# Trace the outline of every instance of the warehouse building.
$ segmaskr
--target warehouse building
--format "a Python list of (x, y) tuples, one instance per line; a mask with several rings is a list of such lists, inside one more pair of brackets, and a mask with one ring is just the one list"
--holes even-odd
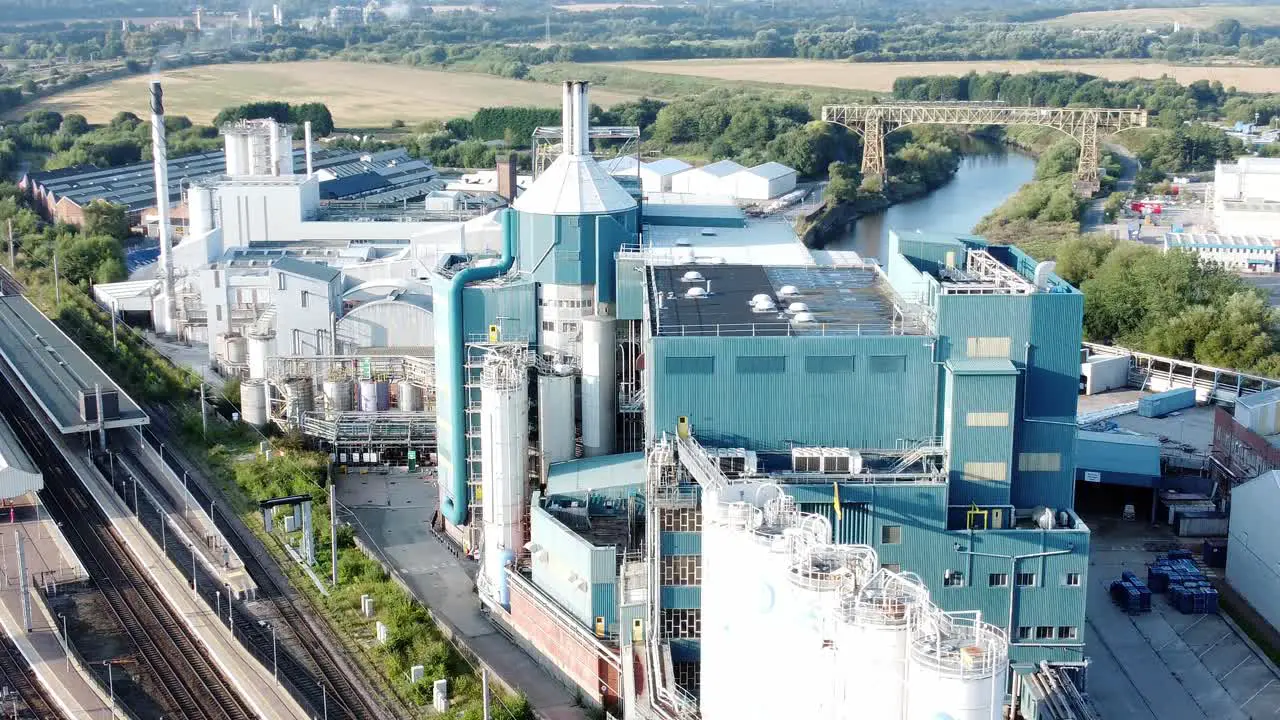
[(1227, 581), (1272, 627), (1280, 627), (1280, 525), (1276, 521), (1276, 508), (1280, 506), (1280, 471), (1271, 470), (1237, 487), (1232, 491), (1226, 573)]
[[(1277, 252), (1280, 248), (1280, 233), (1274, 237), (1235, 235), (1226, 235), (1218, 233), (1182, 233), (1172, 232), (1164, 234), (1163, 247), (1164, 252), (1190, 252), (1209, 262), (1215, 263), (1229, 270), (1241, 272), (1261, 272), (1270, 273), (1276, 270)], [(1280, 228), (1272, 227), (1273, 232), (1280, 232)]]
[(1280, 158), (1244, 157), (1233, 163), (1218, 163), (1215, 168), (1213, 196), (1214, 203), (1213, 218), (1217, 232), (1226, 235), (1274, 237), (1280, 234), (1280, 182)]

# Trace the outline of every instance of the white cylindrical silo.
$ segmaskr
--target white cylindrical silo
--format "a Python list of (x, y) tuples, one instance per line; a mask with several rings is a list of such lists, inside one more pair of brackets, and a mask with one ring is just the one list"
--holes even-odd
[(288, 379), (284, 384), (283, 389), (287, 417), (294, 423), (300, 422), (303, 414), (314, 409), (314, 386), (310, 377), (297, 377)]
[(387, 381), (361, 380), (359, 384), (360, 408), (361, 412), (381, 412), (389, 409), (389, 385)]
[(538, 375), (538, 431), (542, 457), (545, 463), (563, 462), (574, 458), (576, 449), (576, 430), (574, 400), (574, 375), (568, 372)]
[(523, 541), (521, 534), (521, 521), (527, 503), (528, 413), (528, 393), (527, 372), (523, 364), (510, 357), (495, 355), (487, 359), (482, 373), (480, 420), (483, 518), (484, 522), (482, 568), (490, 596), (505, 604), (507, 595), (504, 567)]
[(210, 187), (199, 184), (193, 184), (188, 187), (187, 194), (188, 220), (188, 237), (199, 237), (212, 230), (214, 226), (212, 191)]
[(1002, 719), (1008, 669), (1007, 641), (1002, 630), (967, 616), (951, 615), (932, 609), (923, 615), (911, 639), (907, 673), (908, 693), (906, 720), (935, 720), (941, 716), (957, 720), (998, 720)]
[(422, 392), (421, 388), (407, 380), (403, 380), (398, 383), (397, 391), (398, 395), (397, 401), (399, 410), (403, 412), (418, 412), (422, 411)]
[(898, 574), (882, 570), (873, 577), (867, 586), (845, 598), (836, 635), (836, 644), (842, 651), (838, 670), (841, 678), (843, 702), (862, 709), (868, 717), (901, 718), (905, 709), (908, 653), (911, 619), (927, 601), (927, 590), (913, 580)]
[(226, 175), (234, 177), (250, 174), (249, 149), (249, 143), (247, 135), (233, 130), (224, 134), (224, 151), (226, 166)]
[(267, 375), (267, 361), (271, 354), (271, 350), (275, 337), (274, 332), (261, 333), (249, 333), (247, 347), (247, 356), (250, 378), (257, 379), (265, 379)]
[(617, 383), (615, 361), (615, 319), (609, 316), (593, 315), (583, 318), (582, 394), (582, 434), (585, 455), (591, 457), (614, 453), (616, 411), (617, 405)]
[(240, 388), (240, 406), (241, 417), (243, 421), (256, 427), (265, 426), (268, 422), (267, 398), (268, 386), (264, 380), (256, 379), (249, 379), (242, 381)]
[(246, 363), (247, 353), (247, 339), (238, 334), (227, 334), (225, 338), (225, 356), (229, 364), (236, 365), (241, 365)]

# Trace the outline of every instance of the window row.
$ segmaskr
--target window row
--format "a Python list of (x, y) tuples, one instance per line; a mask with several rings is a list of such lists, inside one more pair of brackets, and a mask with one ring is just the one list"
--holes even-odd
[(540, 307), (553, 307), (579, 309), (577, 308), (589, 309), (594, 306), (594, 301), (590, 299), (576, 300), (553, 300), (540, 298), (538, 302)]
[[(804, 357), (804, 373), (825, 375), (854, 373), (856, 366), (855, 355), (810, 355)], [(782, 374), (787, 372), (788, 356), (766, 355), (744, 355), (735, 357), (735, 371), (739, 374)], [(665, 372), (672, 375), (687, 374), (709, 375), (715, 372), (716, 358), (711, 356), (667, 356), (664, 362)], [(873, 374), (887, 374), (906, 372), (906, 355), (874, 355), (867, 358), (868, 371)]]
[(1017, 640), (1033, 640), (1043, 641), (1056, 639), (1061, 640), (1078, 640), (1078, 629), (1074, 626), (1029, 626), (1019, 626), (1017, 632)]
[(542, 320), (540, 326), (543, 332), (557, 332), (572, 334), (577, 332), (578, 326), (577, 322), (567, 322), (557, 323), (553, 321)]

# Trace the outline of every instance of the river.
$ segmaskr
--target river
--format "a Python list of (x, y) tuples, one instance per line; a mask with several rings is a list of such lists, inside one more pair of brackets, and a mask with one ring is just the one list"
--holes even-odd
[(853, 230), (835, 243), (828, 245), (828, 249), (853, 249), (865, 258), (876, 258), (883, 263), (887, 258), (887, 236), (890, 229), (905, 232), (917, 230), (961, 233), (969, 233), (977, 223), (1033, 177), (1036, 161), (1034, 157), (999, 144), (984, 142), (977, 146), (978, 151), (964, 154), (954, 179), (926, 196), (894, 205), (883, 212), (864, 216), (857, 221)]

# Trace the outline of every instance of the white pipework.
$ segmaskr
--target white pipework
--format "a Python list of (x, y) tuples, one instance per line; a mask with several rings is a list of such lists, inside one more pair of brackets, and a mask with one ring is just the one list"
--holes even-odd
[(582, 81), (577, 83), (577, 114), (575, 118), (575, 130), (577, 150), (576, 154), (585, 156), (590, 154), (589, 131), (589, 115), (590, 109), (588, 95), (588, 82)]
[(304, 149), (306, 173), (308, 177), (313, 175), (312, 133), (312, 126), (311, 121), (305, 121), (304, 126)]
[(581, 114), (581, 96), (579, 90), (580, 82), (572, 82), (571, 108), (572, 122), (570, 126), (570, 135), (567, 139), (567, 154), (576, 156), (581, 154), (581, 149), (579, 143), (579, 135), (577, 126), (580, 120)]
[(173, 261), (169, 223), (169, 197), (167, 163), (167, 152), (164, 121), (163, 94), (160, 81), (153, 80), (150, 85), (151, 105), (153, 167), (155, 179), (162, 290), (157, 328), (161, 334), (173, 334), (175, 330), (173, 309), (174, 295)]
[(562, 113), (561, 138), (562, 154), (573, 154), (572, 146), (574, 135), (574, 92), (573, 81), (564, 81), (562, 89)]

